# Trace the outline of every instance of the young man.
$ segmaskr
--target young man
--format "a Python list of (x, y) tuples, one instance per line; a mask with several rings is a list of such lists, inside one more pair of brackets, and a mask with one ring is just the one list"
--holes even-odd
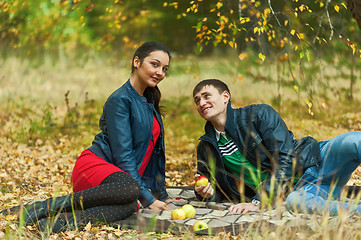
[(361, 132), (353, 132), (340, 135), (331, 140), (317, 142), (313, 137), (307, 137), (297, 140), (293, 138), (293, 133), (288, 128), (277, 112), (271, 106), (263, 104), (253, 105), (235, 109), (231, 105), (231, 94), (226, 84), (219, 80), (213, 79), (208, 79), (197, 84), (193, 91), (193, 97), (199, 113), (207, 122), (205, 126), (205, 134), (201, 137), (197, 149), (198, 173), (206, 176), (216, 185), (214, 190), (209, 182), (207, 186), (194, 187), (198, 198), (210, 201), (220, 201), (224, 199), (241, 201), (242, 203), (233, 205), (229, 208), (229, 212), (244, 213), (259, 210), (261, 201), (272, 202), (277, 195), (291, 189), (286, 201), (288, 208), (304, 212), (317, 212), (328, 211), (335, 216), (342, 209), (352, 213), (361, 214), (361, 206), (333, 200), (328, 200), (329, 194), (332, 199), (340, 197), (341, 190), (345, 185), (353, 172), (361, 162)]

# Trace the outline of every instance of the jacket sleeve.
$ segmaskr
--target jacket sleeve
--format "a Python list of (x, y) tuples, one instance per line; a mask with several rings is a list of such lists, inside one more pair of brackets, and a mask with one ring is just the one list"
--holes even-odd
[[(211, 179), (209, 170), (210, 168), (208, 158), (208, 156), (205, 150), (206, 148), (206, 143), (202, 141), (201, 140), (197, 147), (197, 173), (201, 175), (205, 176), (209, 179)], [(206, 200), (209, 201), (214, 201), (214, 200), (216, 197), (217, 191), (217, 187), (215, 193), (212, 197), (211, 197)], [(201, 201), (205, 199), (195, 191), (194, 191), (197, 198), (197, 199)]]
[(142, 180), (138, 172), (137, 162), (135, 158), (136, 154), (134, 153), (133, 144), (133, 140), (131, 127), (130, 120), (130, 104), (130, 100), (121, 98), (120, 100), (114, 98), (109, 100), (104, 108), (104, 113), (106, 116), (107, 133), (112, 154), (112, 158), (116, 166), (125, 171), (134, 179), (138, 182), (141, 188), (141, 194), (139, 198), (138, 198), (144, 207), (147, 207), (155, 201), (155, 198), (151, 192), (147, 188), (145, 184)]
[[(290, 182), (293, 174), (294, 176), (293, 165), (294, 155), (293, 136), (292, 132), (289, 131), (285, 123), (277, 112), (269, 105), (262, 105), (262, 110), (258, 113), (258, 117), (257, 121), (258, 125), (258, 133), (262, 140), (260, 148), (261, 147), (270, 160), (271, 174), (275, 176), (274, 184), (271, 179), (267, 179), (262, 185), (262, 187), (266, 192), (269, 197), (276, 193), (277, 189), (284, 186), (284, 183)], [(254, 198), (259, 199), (257, 195)]]

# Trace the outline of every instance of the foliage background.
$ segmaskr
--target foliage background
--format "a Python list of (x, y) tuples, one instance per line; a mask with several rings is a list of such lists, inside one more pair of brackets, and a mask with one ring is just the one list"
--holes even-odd
[[(0, 208), (11, 206), (34, 199), (71, 193), (70, 178), (72, 169), (78, 155), (91, 144), (95, 134), (99, 131), (97, 124), (106, 98), (130, 76), (130, 59), (135, 48), (144, 41), (154, 40), (164, 42), (172, 51), (173, 58), (169, 77), (160, 84), (167, 113), (164, 120), (166, 136), (167, 166), (167, 185), (193, 185), (196, 164), (195, 157), (195, 148), (203, 129), (204, 122), (194, 108), (190, 94), (195, 84), (204, 78), (220, 78), (230, 85), (234, 107), (257, 103), (267, 103), (277, 109), (297, 138), (310, 134), (319, 140), (329, 139), (345, 132), (361, 130), (360, 84), (361, 68), (359, 44), (360, 29), (347, 8), (347, 2), (322, 0), (306, 1), (232, 1), (228, 0), (176, 1), (147, 0), (131, 1), (105, 0), (101, 2), (88, 0), (39, 0), (35, 1), (15, 0), (0, 0), (0, 158)], [(0, 215), (0, 237), (19, 238), (38, 238), (36, 228), (28, 227), (25, 232), (17, 228), (14, 221), (17, 217)], [(348, 184), (359, 184), (358, 170)], [(100, 233), (94, 230), (92, 237)]]

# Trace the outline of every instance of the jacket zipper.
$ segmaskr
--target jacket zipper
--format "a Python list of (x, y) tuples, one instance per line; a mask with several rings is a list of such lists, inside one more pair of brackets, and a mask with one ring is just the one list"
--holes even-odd
[[(201, 137), (200, 140), (210, 143), (215, 149), (218, 154), (224, 172), (223, 177), (225, 181), (228, 185), (228, 186), (231, 190), (231, 191), (237, 195), (241, 195), (238, 192), (234, 191), (226, 176), (226, 170), (224, 164), (222, 160), (222, 157), (218, 150), (217, 146), (213, 143), (213, 141), (205, 139), (204, 138), (206, 137)], [(208, 163), (209, 165), (209, 161), (208, 159)]]

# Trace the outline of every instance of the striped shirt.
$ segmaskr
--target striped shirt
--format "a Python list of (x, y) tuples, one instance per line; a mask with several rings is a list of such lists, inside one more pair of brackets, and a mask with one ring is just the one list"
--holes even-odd
[(267, 175), (259, 169), (252, 165), (241, 153), (238, 148), (236, 144), (227, 134), (223, 132), (219, 132), (216, 128), (216, 137), (218, 145), (220, 151), (222, 156), (222, 160), (227, 170), (239, 178), (240, 181), (252, 186), (255, 187), (259, 186), (261, 182), (266, 179)]

